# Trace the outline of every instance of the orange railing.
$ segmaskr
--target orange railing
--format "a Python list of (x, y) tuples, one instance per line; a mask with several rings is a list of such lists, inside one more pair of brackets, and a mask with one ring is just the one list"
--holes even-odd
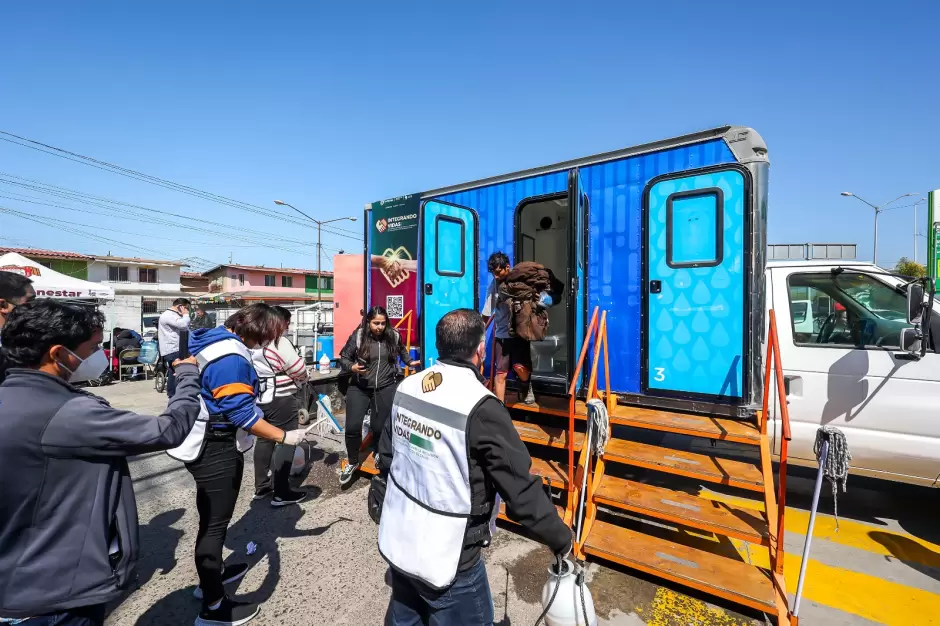
[[(767, 435), (768, 414), (770, 395), (771, 372), (772, 366), (775, 371), (775, 379), (777, 395), (780, 407), (780, 418), (782, 430), (777, 501), (777, 525), (776, 550), (773, 556), (775, 572), (782, 574), (784, 565), (784, 519), (786, 503), (786, 492), (788, 444), (792, 437), (780, 351), (775, 312), (770, 309), (766, 360), (765, 367), (763, 404), (760, 420), (760, 429), (763, 436)], [(768, 509), (768, 516), (773, 513)]]
[[(411, 320), (413, 316), (413, 310), (409, 310), (393, 327), (397, 330), (405, 321), (409, 321), (407, 328), (406, 338), (406, 349), (409, 355), (411, 350), (412, 329), (412, 325), (409, 320)], [(406, 376), (410, 375), (410, 367), (406, 361), (404, 375)]]
[[(595, 307), (587, 331), (569, 389), (569, 428), (567, 444), (568, 452), (568, 463), (567, 467), (568, 481), (568, 497), (567, 510), (570, 514), (574, 511), (575, 479), (574, 451), (575, 419), (578, 385), (591, 339), (595, 334), (598, 324), (599, 307)], [(596, 365), (598, 360), (595, 356), (593, 377), (596, 383)]]

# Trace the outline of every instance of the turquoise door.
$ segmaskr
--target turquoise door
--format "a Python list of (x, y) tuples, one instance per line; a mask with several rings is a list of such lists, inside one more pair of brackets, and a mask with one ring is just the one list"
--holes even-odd
[(739, 399), (744, 393), (746, 304), (747, 228), (750, 205), (748, 173), (737, 166), (720, 166), (700, 173), (672, 175), (652, 181), (645, 192), (646, 308), (644, 351), (644, 391), (654, 394)]
[(437, 323), (449, 311), (461, 308), (478, 309), (477, 269), (478, 229), (478, 216), (472, 209), (440, 201), (426, 201), (422, 207), (420, 217), (421, 238), (420, 255), (422, 284), (421, 299), (421, 334), (422, 358), (425, 367), (433, 365), (438, 356), (435, 344), (435, 334)]
[[(573, 374), (585, 340), (586, 325), (587, 291), (586, 287), (587, 249), (586, 250), (588, 215), (588, 198), (584, 190), (579, 170), (575, 169), (569, 174), (569, 206), (572, 212), (569, 237), (570, 246), (569, 255), (570, 262), (569, 301), (568, 319), (569, 323), (569, 375)], [(585, 373), (589, 362), (587, 358), (578, 383), (579, 388), (586, 379)]]

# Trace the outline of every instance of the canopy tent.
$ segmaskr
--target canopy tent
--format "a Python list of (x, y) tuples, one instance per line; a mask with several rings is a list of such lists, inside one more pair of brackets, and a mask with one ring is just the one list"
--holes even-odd
[(37, 296), (61, 299), (83, 299), (114, 300), (114, 290), (109, 286), (72, 277), (46, 267), (15, 252), (11, 252), (0, 256), (0, 271), (17, 273), (25, 276), (31, 280)]

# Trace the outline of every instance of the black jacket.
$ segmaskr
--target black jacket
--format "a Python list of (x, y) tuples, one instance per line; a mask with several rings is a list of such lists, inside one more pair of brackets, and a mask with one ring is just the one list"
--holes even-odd
[[(572, 544), (572, 532), (560, 517), (538, 478), (530, 473), (531, 458), (515, 427), (505, 406), (496, 397), (489, 397), (480, 403), (469, 416), (467, 424), (467, 437), (472, 509), (491, 509), (497, 492), (506, 504), (509, 516), (529, 530), (555, 553), (562, 552)], [(476, 564), (482, 547), (488, 545), (490, 537), (488, 528), (490, 517), (488, 513), (470, 520), (459, 567), (462, 571)], [(393, 459), (392, 438), (393, 417), (386, 420), (378, 447), (378, 464), (383, 475), (387, 473)], [(443, 364), (471, 368), (482, 382), (478, 369), (470, 363), (441, 359)]]
[(394, 348), (392, 352), (395, 361), (389, 358), (388, 350), (383, 342), (374, 339), (370, 332), (363, 332), (358, 327), (349, 337), (340, 354), (340, 365), (348, 373), (362, 354), (368, 354), (366, 371), (362, 374), (353, 376), (353, 383), (364, 389), (373, 389), (382, 388), (398, 382), (399, 370), (397, 363), (399, 357), (406, 363), (411, 360), (406, 347), (401, 340), (400, 334), (394, 328), (389, 328), (385, 331), (392, 334)]
[[(135, 579), (134, 570), (140, 552), (136, 502), (126, 457), (174, 447), (182, 443), (199, 414), (199, 374), (196, 365), (182, 364), (176, 370), (178, 389), (162, 416), (147, 416), (113, 408), (104, 400), (75, 387), (57, 377), (35, 370), (13, 368), (0, 388), (0, 617), (22, 618), (107, 602), (120, 597)], [(109, 555), (112, 544), (117, 546), (117, 552)]]

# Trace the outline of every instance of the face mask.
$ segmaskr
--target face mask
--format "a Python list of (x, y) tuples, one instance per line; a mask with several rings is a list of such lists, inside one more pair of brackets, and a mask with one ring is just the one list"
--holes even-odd
[(70, 350), (68, 351), (82, 362), (74, 371), (60, 362), (58, 364), (71, 373), (66, 382), (73, 383), (84, 382), (98, 378), (108, 366), (108, 361), (104, 349), (100, 348), (87, 358), (83, 360)]

